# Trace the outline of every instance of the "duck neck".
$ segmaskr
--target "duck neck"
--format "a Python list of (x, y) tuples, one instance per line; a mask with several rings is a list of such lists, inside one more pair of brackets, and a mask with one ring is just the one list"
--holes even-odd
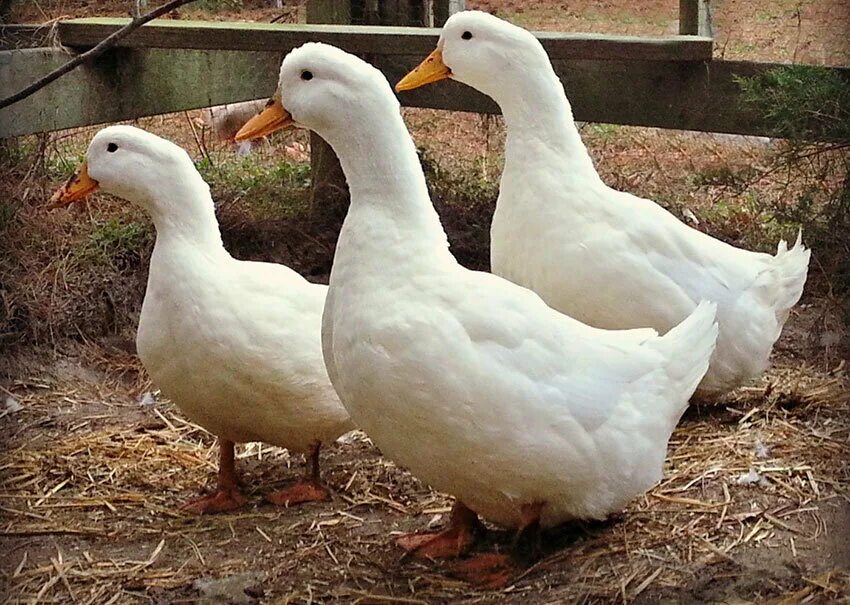
[(196, 254), (216, 258), (227, 254), (224, 248), (209, 187), (200, 175), (193, 169), (181, 172), (177, 177), (162, 181), (164, 192), (159, 192), (147, 205), (157, 232), (155, 252), (168, 248), (178, 247), (182, 249), (181, 254)]
[[(373, 248), (385, 261), (389, 255), (401, 263), (405, 257), (414, 258), (450, 257), (446, 235), (431, 201), (416, 150), (396, 105), (373, 122), (363, 121), (345, 131), (330, 134), (326, 137), (338, 155), (349, 186), (352, 203), (345, 223), (358, 222), (357, 233), (368, 233), (368, 241), (357, 241), (357, 247)], [(364, 229), (361, 222), (371, 222), (369, 229)]]
[(502, 110), (507, 127), (506, 154), (506, 171), (513, 165), (527, 166), (529, 159), (555, 155), (560, 163), (566, 160), (569, 170), (598, 178), (591, 158), (583, 142), (573, 117), (573, 113), (562, 84), (547, 59), (543, 68), (525, 70), (520, 85), (502, 87), (496, 99)]

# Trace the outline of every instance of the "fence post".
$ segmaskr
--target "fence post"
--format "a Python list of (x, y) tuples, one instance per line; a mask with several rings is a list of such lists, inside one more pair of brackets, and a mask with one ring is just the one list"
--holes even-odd
[(465, 9), (465, 0), (427, 0), (431, 6), (431, 19), (428, 25), (432, 27), (442, 27), (450, 15)]
[(711, 19), (710, 0), (679, 0), (679, 34), (686, 35), (698, 35), (712, 37), (712, 32)]
[[(436, 13), (440, 4), (448, 5), (449, 0), (307, 0), (307, 23), (330, 24), (430, 26), (429, 14)], [(312, 175), (311, 208), (313, 214), (329, 227), (341, 225), (347, 211), (349, 199), (348, 190), (341, 166), (331, 147), (315, 133), (311, 133), (311, 171)]]
[[(331, 146), (314, 132), (310, 132), (311, 167), (311, 212), (317, 217), (327, 217), (336, 223), (341, 224), (347, 210), (349, 197), (347, 185), (342, 168)], [(308, 23), (325, 24), (350, 24), (352, 20), (351, 8), (352, 0), (308, 0), (306, 6), (306, 19)]]

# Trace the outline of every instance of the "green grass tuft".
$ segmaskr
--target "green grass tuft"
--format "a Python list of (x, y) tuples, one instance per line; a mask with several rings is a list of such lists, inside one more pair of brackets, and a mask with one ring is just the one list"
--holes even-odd
[(214, 198), (219, 204), (238, 199), (238, 203), (249, 206), (260, 218), (289, 218), (300, 215), (308, 210), (310, 179), (310, 165), (306, 163), (294, 163), (275, 161), (271, 163), (262, 163), (252, 155), (243, 158), (213, 166), (206, 160), (201, 160), (196, 163), (198, 169), (211, 188)]
[(101, 222), (96, 223), (89, 234), (75, 251), (75, 256), (78, 262), (109, 266), (119, 269), (133, 261), (139, 259), (145, 247), (153, 238), (152, 226), (134, 221), (127, 222), (113, 217)]

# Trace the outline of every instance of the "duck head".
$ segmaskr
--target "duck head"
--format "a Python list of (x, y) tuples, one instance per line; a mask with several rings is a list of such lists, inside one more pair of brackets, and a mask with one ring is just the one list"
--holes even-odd
[(124, 125), (117, 125), (102, 129), (93, 138), (86, 153), (86, 159), (78, 170), (51, 198), (51, 207), (61, 207), (84, 199), (99, 190), (139, 204), (150, 211), (158, 210), (157, 205), (167, 203), (162, 191), (185, 189), (186, 185), (196, 186), (203, 182), (197, 174), (191, 159), (183, 149), (169, 141), (135, 127)]
[(236, 141), (249, 140), (267, 135), (276, 130), (295, 125), (311, 129), (330, 141), (344, 131), (356, 131), (364, 125), (375, 125), (389, 108), (398, 113), (399, 105), (382, 73), (362, 60), (335, 47), (320, 43), (307, 43), (289, 53), (282, 62), (277, 91), (264, 110), (247, 122), (236, 135)]
[(462, 11), (451, 16), (444, 25), (436, 49), (417, 67), (403, 78), (395, 87), (396, 91), (410, 90), (437, 81), (450, 78), (466, 84), (499, 101), (524, 83), (526, 78), (537, 70), (549, 67), (548, 57), (538, 40), (528, 31), (487, 13), (479, 11)]

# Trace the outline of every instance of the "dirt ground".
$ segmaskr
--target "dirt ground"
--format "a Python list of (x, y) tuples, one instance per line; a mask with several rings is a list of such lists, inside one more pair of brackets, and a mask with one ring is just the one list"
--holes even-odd
[[(23, 267), (29, 289), (49, 287), (43, 315), (27, 316), (43, 327), (25, 335), (38, 343), (0, 350), (0, 601), (8, 603), (574, 603), (850, 603), (850, 393), (846, 380), (848, 306), (824, 269), (813, 265), (809, 292), (794, 313), (776, 349), (773, 369), (761, 380), (724, 400), (691, 407), (671, 440), (664, 480), (620, 515), (604, 523), (573, 523), (545, 535), (543, 558), (500, 591), (479, 590), (453, 577), (451, 566), (405, 560), (392, 544), (393, 533), (439, 526), (452, 503), (382, 457), (363, 434), (350, 434), (323, 454), (324, 476), (334, 493), (332, 501), (283, 510), (262, 502), (262, 494), (295, 479), (303, 462), (282, 450), (259, 444), (242, 445), (238, 463), (251, 503), (238, 513), (197, 518), (178, 511), (179, 504), (214, 485), (215, 439), (158, 396), (133, 354), (130, 329), (98, 330), (86, 323), (61, 324), (65, 317), (98, 303), (82, 293), (70, 308), (78, 282), (63, 282), (63, 266), (71, 248), (43, 242)], [(582, 132), (607, 183), (663, 202), (684, 216), (699, 216), (700, 227), (739, 244), (767, 247), (775, 242), (747, 239), (762, 216), (750, 210), (752, 199), (775, 200), (788, 195), (789, 184), (752, 173), (768, 164), (773, 144), (759, 139), (588, 124)], [(850, 65), (850, 5), (844, 0), (767, 0), (758, 3), (724, 0), (715, 2), (716, 53), (726, 58)], [(676, 2), (468, 0), (468, 7), (488, 9), (530, 28), (650, 35), (676, 31)], [(458, 171), (489, 197), (500, 174), (504, 129), (500, 118), (423, 110), (404, 110), (416, 142), (444, 168)], [(255, 242), (281, 236), (280, 224), (264, 235), (229, 201), (220, 213), (226, 241), (239, 257), (285, 261), (319, 279), (325, 273), (328, 242), (302, 225), (288, 225), (286, 235), (319, 251), (294, 257), (285, 245), (272, 250)], [(138, 216), (114, 202), (57, 217), (37, 210), (64, 174), (33, 181), (27, 174), (0, 184), (1, 197), (18, 201), (25, 210), (23, 229), (38, 235), (39, 224), (50, 223), (52, 237), (73, 239), (77, 223)], [(486, 264), (487, 211), (467, 212), (437, 203), (455, 251), (468, 266)], [(290, 21), (302, 17), (301, 4), (204, 0), (181, 12), (184, 18), (269, 20), (285, 12)], [(13, 4), (14, 20), (40, 22), (66, 15), (124, 14), (124, 1), (40, 0)], [(97, 287), (111, 290), (106, 307), (136, 306), (144, 277), (144, 257), (126, 260), (119, 279), (111, 276)], [(197, 113), (144, 119), (139, 123), (201, 155), (188, 123)], [(71, 169), (96, 127), (57, 135), (45, 144)], [(261, 162), (276, 163), (282, 146), (304, 138), (295, 134), (258, 151)], [(493, 530), (478, 550), (507, 549), (512, 537)], [(13, 287), (0, 283), (0, 304), (14, 308)], [(215, 162), (233, 162), (232, 150), (217, 149)], [(132, 325), (132, 311), (112, 323)]]
[[(65, 348), (61, 355), (31, 351), (10, 360), (17, 376), (2, 391), (22, 408), (1, 414), (5, 448), (0, 464), (0, 503), (7, 602), (152, 603), (310, 603), (561, 602), (828, 603), (850, 595), (850, 558), (848, 484), (850, 397), (841, 379), (844, 371), (818, 372), (793, 355), (794, 325), (779, 348), (781, 358), (766, 379), (723, 402), (691, 409), (673, 436), (664, 480), (617, 518), (604, 523), (569, 525), (545, 535), (545, 557), (502, 591), (477, 590), (451, 577), (451, 567), (405, 560), (391, 543), (392, 533), (436, 526), (445, 519), (450, 502), (383, 458), (363, 434), (350, 434), (324, 454), (324, 477), (335, 492), (330, 502), (282, 510), (263, 502), (261, 494), (292, 480), (302, 469), (285, 451), (258, 444), (243, 447), (238, 464), (252, 502), (238, 513), (196, 518), (179, 512), (179, 504), (213, 485), (216, 458), (213, 438), (187, 420), (169, 403), (157, 400), (134, 358), (114, 348), (91, 344)], [(480, 549), (507, 549), (511, 536), (495, 530)]]

